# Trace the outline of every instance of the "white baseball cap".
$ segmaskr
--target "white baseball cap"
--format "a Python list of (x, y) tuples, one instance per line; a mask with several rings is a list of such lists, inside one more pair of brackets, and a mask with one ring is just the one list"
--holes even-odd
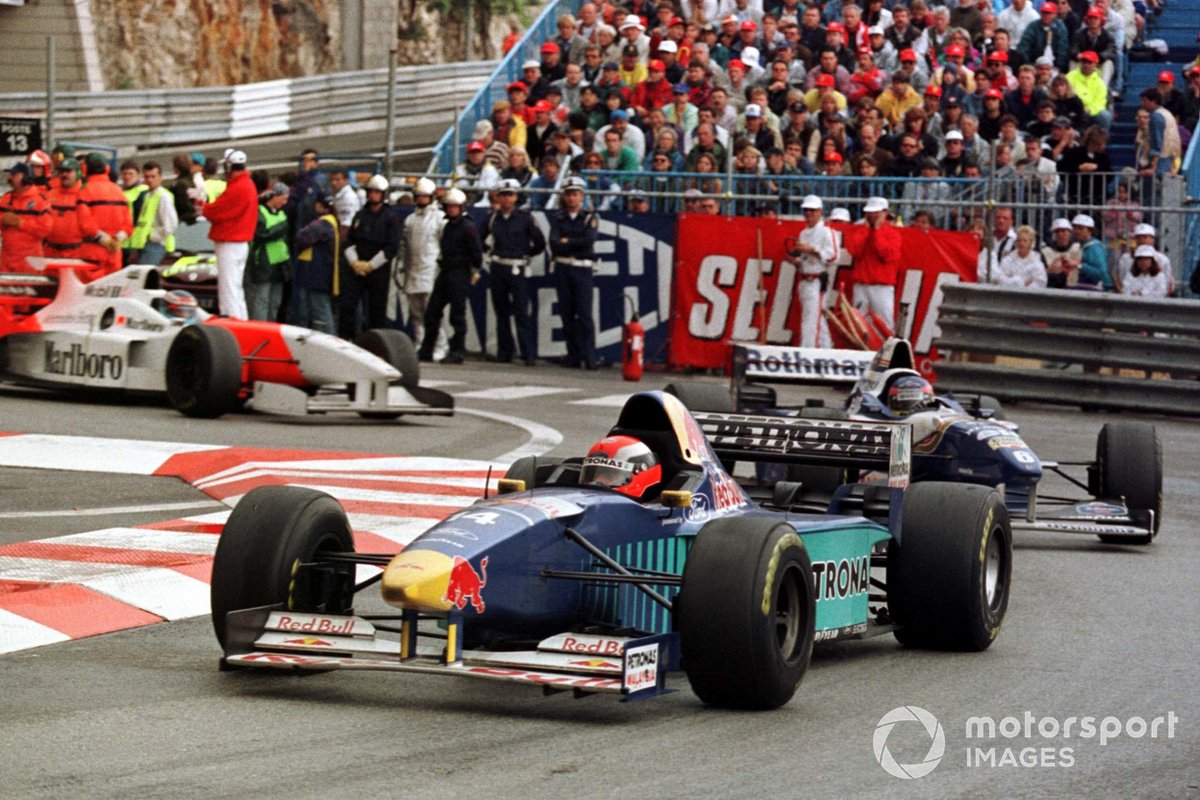
[(756, 104), (748, 104), (745, 108), (745, 116), (748, 118), (761, 118), (763, 115), (762, 108)]
[(1094, 229), (1096, 226), (1092, 217), (1085, 214), (1077, 214), (1071, 221), (1072, 226), (1079, 226)]
[(526, 61), (522, 65), (522, 69), (536, 68), (540, 69), (541, 65), (539, 61), (531, 59)]
[(632, 14), (625, 17), (620, 27), (620, 30), (625, 30), (629, 28), (636, 28), (644, 30), (644, 26), (642, 25), (640, 17)]
[(875, 25), (868, 28), (868, 35), (886, 35), (882, 27), (878, 25)]
[(1133, 233), (1134, 236), (1147, 236), (1156, 237), (1156, 231), (1154, 226), (1144, 223), (1140, 223), (1134, 228)]
[(1135, 250), (1133, 255), (1135, 259), (1144, 257), (1155, 258), (1156, 253), (1153, 247), (1149, 245), (1139, 245)]
[(1051, 225), (1051, 231), (1064, 230), (1072, 231), (1072, 226), (1070, 221), (1064, 218), (1056, 218)]
[(247, 156), (242, 150), (232, 150), (227, 152), (225, 159), (226, 163), (233, 165), (245, 165), (247, 162)]
[(742, 49), (740, 59), (745, 64), (752, 67), (759, 67), (760, 57), (760, 52), (756, 47), (750, 46)]
[(881, 197), (869, 197), (864, 207), (864, 212), (869, 213), (887, 211), (889, 206), (888, 199)]
[(674, 41), (668, 40), (663, 40), (659, 45), (657, 49), (659, 52), (678, 53), (678, 46)]
[(956, 141), (964, 141), (964, 137), (962, 133), (958, 130), (951, 130), (945, 134), (945, 142)]
[(847, 208), (839, 207), (834, 209), (830, 212), (829, 219), (833, 221), (851, 222), (851, 217)]
[(812, 209), (823, 210), (823, 203), (820, 197), (811, 194), (804, 197), (801, 206), (802, 210)]

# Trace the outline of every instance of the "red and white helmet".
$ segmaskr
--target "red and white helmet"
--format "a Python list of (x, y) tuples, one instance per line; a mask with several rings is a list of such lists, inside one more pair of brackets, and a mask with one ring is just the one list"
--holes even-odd
[(662, 469), (657, 456), (644, 442), (631, 436), (617, 435), (607, 437), (597, 442), (589, 451), (583, 463), (580, 475), (580, 484), (607, 487), (638, 500), (646, 496), (661, 483)]

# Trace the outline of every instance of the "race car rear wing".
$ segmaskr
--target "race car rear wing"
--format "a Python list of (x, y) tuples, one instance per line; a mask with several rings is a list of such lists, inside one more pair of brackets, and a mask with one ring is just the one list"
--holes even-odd
[(866, 372), (875, 356), (874, 351), (810, 348), (770, 345), (736, 341), (733, 345), (733, 376), (735, 383), (746, 381), (769, 383), (774, 382), (821, 383), (854, 383)]
[(820, 465), (888, 471), (890, 487), (903, 488), (908, 485), (912, 469), (912, 427), (901, 423), (842, 421), (755, 415), (708, 413), (692, 413), (719, 458), (725, 461), (741, 461)]

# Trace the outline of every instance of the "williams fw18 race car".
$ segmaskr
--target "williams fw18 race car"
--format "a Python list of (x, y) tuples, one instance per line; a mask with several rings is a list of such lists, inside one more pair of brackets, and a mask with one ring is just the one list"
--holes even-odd
[[(1040, 459), (1022, 439), (1017, 424), (1005, 419), (1001, 403), (988, 395), (935, 395), (932, 386), (916, 371), (911, 342), (894, 336), (886, 340), (838, 410), (810, 400), (802, 406), (782, 407), (771, 384), (796, 380), (794, 374), (768, 366), (788, 360), (787, 348), (764, 345), (737, 345), (734, 354), (734, 371), (730, 389), (711, 384), (692, 383), (670, 386), (692, 410), (762, 412), (796, 418), (844, 419), (904, 425), (913, 429), (913, 482), (945, 481), (992, 486), (1001, 491), (1015, 530), (1093, 535), (1110, 544), (1150, 545), (1160, 529), (1163, 505), (1162, 444), (1152, 423), (1123, 420), (1104, 424), (1098, 434), (1094, 461), (1049, 461)], [(795, 466), (774, 474), (830, 491), (843, 482), (860, 478), (863, 474)], [(1064, 496), (1038, 491), (1045, 473), (1056, 474), (1080, 492)]]
[[(788, 703), (808, 667), (814, 642), (892, 634), (905, 645), (982, 652), (997, 638), (1008, 605), (1011, 573), (1011, 535), (1007, 510), (994, 488), (934, 481), (909, 486), (911, 428), (892, 424), (721, 414), (691, 414), (677, 397), (648, 391), (629, 398), (612, 430), (581, 459), (521, 458), (509, 468), (496, 494), (442, 520), (399, 553), (356, 553), (345, 513), (329, 495), (299, 487), (256, 487), (237, 504), (218, 542), (212, 578), (212, 619), (225, 667), (309, 671), (367, 669), (479, 678), (539, 686), (548, 692), (605, 693), (636, 699), (667, 692), (666, 674), (681, 667), (702, 702), (721, 707), (768, 709)], [(722, 459), (883, 471), (880, 482), (843, 484), (829, 498), (813, 499), (799, 483), (738, 481), (722, 466)], [(393, 614), (355, 614), (356, 593), (377, 583)], [(366, 565), (383, 571), (359, 581), (355, 570)]]
[(216, 417), (245, 405), (254, 410), (286, 414), (356, 412), (365, 417), (392, 418), (405, 414), (453, 414), (453, 400), (448, 394), (420, 386), (417, 353), (405, 334), (392, 330), (367, 330), (354, 343), (296, 326), (218, 317), (201, 310), (188, 293), (162, 290), (157, 269), (133, 266), (83, 285), (73, 270), (82, 262), (38, 261), (43, 272), (31, 274), (0, 274), (0, 373), (11, 382), (51, 388), (82, 387), (93, 389), (165, 394), (172, 406), (189, 417)]

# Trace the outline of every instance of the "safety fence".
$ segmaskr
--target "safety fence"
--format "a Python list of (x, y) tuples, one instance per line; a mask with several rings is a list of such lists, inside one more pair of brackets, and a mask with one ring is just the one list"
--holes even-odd
[(1200, 300), (1157, 300), (1081, 291), (1022, 290), (958, 283), (944, 286), (938, 321), (942, 333), (936, 343), (943, 355), (951, 355), (937, 365), (938, 385), (955, 390), (987, 393), (1003, 399), (1048, 402), (1094, 408), (1200, 415), (1200, 306)]
[[(1182, 173), (1186, 182), (1187, 204), (1194, 209), (1200, 207), (1200, 126), (1192, 137), (1182, 167)], [(1185, 226), (1185, 243), (1183, 277), (1183, 285), (1190, 295), (1190, 284), (1193, 274), (1200, 266), (1200, 216), (1193, 215), (1188, 217)]]
[(557, 35), (557, 18), (560, 14), (577, 12), (584, 0), (551, 0), (525, 32), (517, 44), (508, 52), (465, 105), (459, 102), (463, 109), (452, 126), (445, 132), (434, 148), (429, 168), (429, 172), (449, 172), (464, 158), (466, 141), (477, 121), (490, 117), (493, 103), (507, 98), (506, 87), (523, 76), (521, 66), (524, 61), (531, 59), (540, 61), (540, 45)]
[[(1117, 271), (1122, 258), (1133, 251), (1133, 227), (1142, 222), (1156, 226), (1156, 248), (1170, 259), (1176, 287), (1185, 287), (1184, 270), (1196, 261), (1185, 254), (1197, 244), (1188, 237), (1188, 225), (1200, 233), (1200, 205), (1184, 202), (1185, 183), (1178, 175), (1155, 178), (1124, 173), (1013, 175), (984, 178), (873, 178), (792, 174), (778, 175), (755, 173), (585, 170), (581, 173), (587, 183), (587, 205), (601, 211), (625, 211), (632, 194), (645, 196), (649, 213), (714, 213), (726, 216), (801, 218), (800, 203), (805, 195), (814, 194), (823, 199), (827, 216), (841, 206), (853, 220), (861, 218), (863, 206), (872, 195), (886, 197), (898, 222), (915, 225), (917, 212), (928, 212), (930, 228), (982, 232), (992, 230), (996, 208), (1012, 209), (1015, 226), (1028, 225), (1037, 233), (1038, 245), (1050, 241), (1053, 220), (1085, 213), (1097, 224), (1093, 235), (1108, 247), (1110, 272)], [(556, 188), (525, 186), (521, 191), (536, 209), (557, 207)], [(428, 175), (441, 185), (456, 185), (470, 192), (475, 185), (474, 178), (439, 173)]]
[[(379, 122), (386, 120), (388, 87), (387, 68), (210, 88), (57, 93), (55, 97), (55, 134), (58, 139), (102, 142), (109, 145), (146, 147), (226, 140), (328, 128), (350, 123)], [(450, 120), (496, 64), (489, 61), (398, 68), (395, 90), (402, 110), (396, 121), (398, 128), (424, 128), (440, 118)], [(46, 96), (41, 93), (0, 94), (0, 115), (45, 116)]]

